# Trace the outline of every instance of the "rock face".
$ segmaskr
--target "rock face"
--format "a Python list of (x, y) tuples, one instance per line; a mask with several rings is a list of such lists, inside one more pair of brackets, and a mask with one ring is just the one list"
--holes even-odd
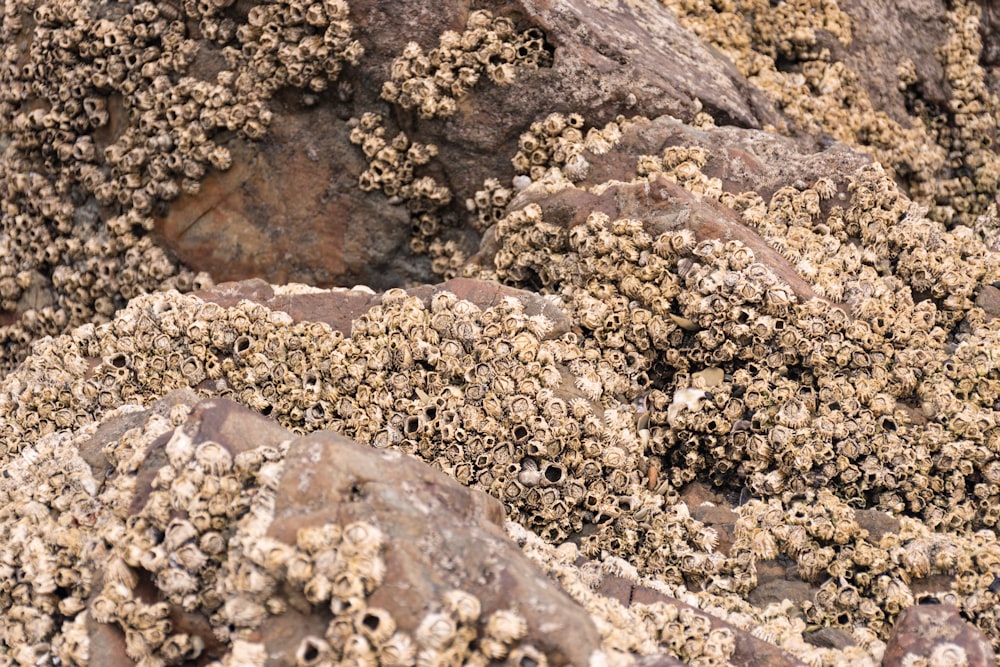
[[(150, 409), (108, 421), (81, 447), (81, 455), (90, 460), (124, 433), (145, 423), (154, 415), (176, 411), (180, 405), (191, 411), (184, 422), (149, 445), (138, 472), (129, 526), (152, 520), (151, 507), (168, 469), (172, 474), (184, 474), (177, 468), (179, 446), (197, 453), (192, 466), (205, 460), (200, 454), (208, 447), (239, 463), (267, 451), (285, 450), (270, 506), (257, 522), (240, 521), (199, 529), (195, 510), (182, 509), (172, 517), (162, 546), (188, 556), (193, 549), (181, 545), (171, 536), (188, 526), (191, 531), (182, 545), (206, 545), (209, 536), (226, 541), (231, 549), (267, 554), (248, 558), (239, 575), (269, 581), (259, 599), (255, 587), (233, 586), (225, 568), (184, 570), (187, 563), (181, 555), (172, 567), (201, 579), (201, 596), (215, 589), (222, 597), (217, 602), (175, 603), (166, 608), (173, 636), (147, 644), (149, 654), (166, 657), (177, 643), (189, 646), (190, 656), (203, 663), (212, 658), (220, 659), (242, 639), (258, 646), (270, 657), (267, 665), (298, 665), (303, 653), (358, 650), (359, 641), (388, 661), (390, 650), (412, 650), (405, 665), (421, 654), (424, 660), (441, 651), (471, 659), (478, 650), (490, 650), (488, 658), (499, 660), (509, 654), (554, 665), (586, 665), (601, 648), (598, 634), (587, 611), (545, 578), (503, 531), (503, 507), (495, 499), (460, 485), (412, 456), (365, 447), (336, 434), (320, 432), (298, 439), (274, 423), (228, 400), (193, 402), (190, 392), (171, 395)], [(108, 614), (106, 607), (121, 572), (105, 563), (100, 564), (106, 586), (95, 607), (103, 610), (89, 624), (90, 660), (100, 657), (101, 665), (133, 664), (143, 645), (133, 637), (144, 629), (122, 613)], [(331, 547), (339, 543), (342, 554), (362, 539), (351, 532), (367, 532), (373, 551), (355, 556), (372, 559), (371, 580), (355, 593), (345, 592), (351, 571), (309, 541), (328, 539)], [(172, 599), (161, 572), (145, 559), (135, 567), (134, 594), (150, 604)], [(227, 622), (244, 629), (223, 642)], [(255, 605), (267, 599), (276, 610), (268, 614)], [(206, 466), (201, 473), (211, 478), (222, 471)], [(283, 552), (284, 560), (280, 567), (272, 561)], [(92, 463), (97, 474), (106, 466)], [(137, 536), (127, 533), (126, 544)]]
[(893, 667), (911, 664), (917, 660), (926, 660), (928, 664), (964, 664), (970, 667), (993, 667), (997, 664), (995, 653), (984, 636), (967, 625), (961, 618), (957, 609), (950, 605), (934, 604), (920, 604), (907, 609), (901, 614), (893, 634), (888, 643), (883, 663), (884, 667)]
[[(222, 667), (339, 662), (425, 667), (431, 664), (632, 664), (822, 664), (975, 660), (999, 644), (1000, 378), (997, 290), (1000, 278), (995, 50), (978, 39), (996, 29), (995, 6), (961, 0), (872, 8), (856, 3), (628, 3), (516, 0), (474, 10), (466, 3), (313, 2), (119, 3), (79, 0), (61, 3), (8, 3), (0, 30), (0, 312), (0, 469), (0, 653), (18, 664), (206, 664)], [(272, 284), (266, 281), (365, 282), (383, 291)], [(932, 623), (943, 623), (955, 641), (922, 644)]]
[[(314, 106), (304, 107), (291, 94), (280, 104), (267, 141), (260, 145), (232, 141), (233, 169), (206, 177), (198, 195), (182, 196), (157, 223), (158, 236), (189, 266), (210, 268), (217, 281), (259, 277), (276, 284), (291, 281), (322, 285), (361, 283), (380, 288), (431, 279), (430, 266), (409, 251), (410, 214), (378, 193), (362, 194), (356, 184), (368, 166), (361, 151), (350, 145), (347, 119), (372, 110), (386, 115), (389, 107), (379, 93), (409, 41), (428, 51), (434, 49), (445, 31), (463, 32), (471, 7), (465, 2), (443, 3), (430, 12), (419, 2), (356, 2), (352, 4), (353, 35), (365, 49), (365, 58), (341, 75), (339, 101), (332, 93), (320, 95)], [(595, 2), (515, 2), (493, 9), (495, 15), (512, 17), (518, 30), (534, 29), (545, 43), (545, 59), (530, 69), (520, 65), (512, 85), (498, 86), (486, 78), (462, 97), (452, 115), (419, 121), (414, 110), (400, 109), (386, 129), (386, 140), (403, 130), (412, 142), (438, 145), (440, 155), (425, 171), (451, 191), (452, 206), (442, 214), (463, 226), (465, 202), (491, 177), (507, 181), (514, 173), (509, 160), (518, 152), (518, 137), (531, 123), (553, 112), (578, 112), (598, 127), (621, 113), (653, 117), (668, 114), (689, 120), (703, 110), (724, 123), (753, 128), (776, 120), (775, 111), (760, 93), (746, 86), (733, 67), (680, 26), (670, 11), (654, 3), (609, 7)]]

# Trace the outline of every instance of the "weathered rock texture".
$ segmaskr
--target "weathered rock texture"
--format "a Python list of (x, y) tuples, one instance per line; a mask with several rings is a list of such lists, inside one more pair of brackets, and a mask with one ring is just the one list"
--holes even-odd
[(994, 652), (981, 635), (970, 628), (962, 619), (957, 609), (950, 605), (934, 604), (921, 604), (909, 608), (901, 614), (892, 638), (888, 642), (883, 663), (885, 667), (901, 667), (923, 659), (929, 664), (965, 664), (971, 667), (993, 667), (997, 664)]

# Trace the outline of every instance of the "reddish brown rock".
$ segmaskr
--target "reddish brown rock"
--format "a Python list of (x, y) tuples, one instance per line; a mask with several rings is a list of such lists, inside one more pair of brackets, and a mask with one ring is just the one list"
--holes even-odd
[(944, 604), (920, 604), (901, 611), (887, 645), (882, 667), (901, 667), (912, 664), (914, 659), (923, 658), (929, 665), (962, 664), (971, 667), (994, 667), (997, 663), (990, 641), (983, 633), (964, 621), (956, 607)]
[[(409, 455), (369, 448), (330, 432), (318, 432), (292, 443), (286, 461), (270, 535), (293, 544), (297, 530), (305, 526), (363, 521), (377, 525), (386, 537), (386, 578), (368, 599), (369, 605), (390, 610), (399, 630), (413, 633), (427, 612), (436, 609), (447, 590), (460, 589), (477, 596), (484, 617), (496, 610), (514, 608), (527, 620), (528, 634), (521, 642), (533, 645), (547, 655), (550, 664), (588, 664), (591, 654), (600, 647), (597, 632), (588, 614), (539, 572), (502, 530), (503, 510), (499, 502), (481, 492), (467, 488)], [(289, 637), (283, 624), (268, 623), (260, 634), (272, 653), (278, 653)], [(314, 614), (309, 623), (327, 623), (322, 614)]]
[(238, 139), (229, 142), (234, 164), (227, 172), (210, 172), (197, 195), (184, 195), (170, 204), (169, 213), (158, 220), (157, 236), (189, 266), (208, 271), (217, 282), (260, 276), (274, 283), (299, 282), (317, 285), (369, 284), (381, 288), (412, 282), (429, 275), (429, 263), (409, 254), (410, 222), (405, 208), (388, 205), (382, 193), (364, 193), (358, 187), (358, 175), (367, 167), (362, 153), (347, 140), (348, 128), (331, 105), (320, 105), (306, 112), (292, 109), (278, 115), (265, 142), (253, 143)]

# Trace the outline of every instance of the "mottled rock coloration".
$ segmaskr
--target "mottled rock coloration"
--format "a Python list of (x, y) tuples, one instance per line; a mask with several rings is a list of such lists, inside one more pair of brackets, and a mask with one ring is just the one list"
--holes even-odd
[(948, 604), (919, 604), (905, 610), (901, 615), (892, 636), (887, 644), (883, 666), (888, 667), (901, 667), (924, 661), (929, 665), (962, 664), (972, 667), (994, 667), (997, 663), (995, 653), (984, 636), (972, 629), (965, 623), (957, 609)]

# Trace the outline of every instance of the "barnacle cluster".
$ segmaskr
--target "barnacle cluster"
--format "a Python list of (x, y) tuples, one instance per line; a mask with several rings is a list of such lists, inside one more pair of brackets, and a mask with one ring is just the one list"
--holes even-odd
[(790, 120), (812, 135), (827, 135), (868, 151), (906, 184), (910, 198), (928, 208), (929, 217), (947, 224), (971, 225), (992, 203), (1000, 162), (991, 147), (997, 127), (997, 96), (988, 89), (981, 64), (980, 3), (962, 1), (949, 6), (947, 39), (936, 52), (951, 94), (946, 109), (924, 98), (912, 60), (898, 63), (898, 88), (903, 92), (910, 116), (909, 123), (899, 122), (875, 107), (857, 75), (816, 38), (819, 30), (828, 33), (846, 47), (851, 41), (851, 18), (834, 2), (785, 2), (776, 4), (755, 0), (709, 4), (679, 0), (662, 2), (675, 11), (685, 26), (723, 51), (752, 83), (766, 92)]
[[(380, 97), (404, 110), (416, 109), (419, 116), (427, 119), (451, 116), (456, 112), (458, 100), (466, 96), (484, 75), (497, 85), (513, 84), (522, 70), (547, 66), (551, 58), (541, 31), (533, 27), (517, 33), (512, 21), (505, 17), (495, 17), (486, 9), (469, 13), (465, 32), (446, 31), (440, 37), (438, 46), (426, 53), (417, 42), (409, 42), (391, 65), (390, 78), (383, 83)], [(443, 236), (443, 209), (453, 200), (451, 191), (430, 176), (415, 177), (414, 167), (424, 165), (437, 155), (437, 145), (413, 142), (401, 131), (391, 140), (386, 138), (381, 115), (370, 112), (352, 120), (351, 143), (361, 146), (369, 166), (358, 179), (363, 191), (380, 190), (394, 203), (407, 206), (412, 222), (411, 250), (416, 254), (429, 254), (435, 274), (448, 278), (458, 274), (467, 257), (467, 250), (461, 241)], [(499, 209), (506, 203), (504, 195), (490, 196), (484, 201), (479, 193), (474, 200)]]
[(571, 541), (555, 547), (517, 523), (507, 522), (507, 532), (521, 547), (524, 552), (596, 619), (605, 652), (612, 660), (629, 654), (647, 654), (667, 651), (692, 665), (726, 665), (734, 652), (734, 637), (731, 628), (714, 628), (708, 616), (693, 609), (681, 609), (661, 602), (637, 603), (626, 606), (619, 602), (593, 590), (606, 576), (613, 575), (639, 584), (641, 579), (636, 569), (621, 558), (610, 556), (591, 561), (582, 567), (576, 564), (580, 552)]
[(534, 69), (544, 65), (550, 57), (541, 31), (534, 27), (518, 32), (510, 18), (493, 16), (487, 9), (470, 12), (464, 32), (445, 31), (440, 37), (438, 46), (425, 53), (419, 44), (410, 41), (391, 65), (390, 79), (383, 83), (381, 97), (405, 109), (416, 109), (421, 119), (453, 115), (457, 109), (457, 101), (466, 95), (484, 75), (497, 85), (514, 84), (520, 68)]
[[(351, 131), (348, 139), (362, 149), (369, 166), (359, 177), (359, 187), (364, 191), (380, 190), (393, 202), (406, 207), (412, 219), (411, 251), (425, 254), (439, 238), (442, 225), (440, 211), (451, 202), (452, 196), (450, 189), (440, 184), (432, 176), (419, 176), (415, 174), (416, 167), (425, 165), (439, 153), (437, 145), (412, 142), (403, 131), (386, 139), (382, 116), (369, 111), (359, 119), (350, 119)], [(438, 251), (434, 256), (443, 258), (449, 255)]]
[[(0, 366), (9, 367), (25, 355), (31, 340), (88, 322), (107, 321), (131, 296), (170, 286), (184, 291), (210, 284), (208, 277), (182, 268), (147, 236), (158, 216), (182, 193), (197, 193), (207, 171), (229, 169), (233, 158), (227, 145), (235, 133), (252, 140), (264, 136), (273, 115), (267, 102), (278, 88), (295, 87), (317, 92), (336, 79), (345, 63), (356, 63), (363, 51), (352, 33), (345, 1), (282, 2), (254, 7), (245, 16), (231, 11), (232, 2), (138, 3), (120, 4), (85, 0), (59, 3), (8, 3), (0, 24), (0, 41), (5, 45), (0, 62), (0, 128), (6, 146), (0, 166), (0, 311), (6, 313), (0, 331), (3, 351)], [(210, 74), (195, 64), (208, 58), (219, 62)], [(189, 32), (197, 24), (199, 38)]]
[[(768, 202), (755, 192), (728, 193), (700, 172), (706, 156), (700, 148), (670, 147), (662, 157), (639, 158), (640, 174), (668, 178), (701, 196), (731, 207), (811, 285), (816, 296), (805, 300), (739, 241), (698, 240), (690, 230), (658, 231), (650, 224), (596, 212), (569, 230), (545, 221), (540, 207), (530, 204), (509, 214), (496, 224), (495, 276), (514, 284), (537, 285), (559, 296), (583, 334), (584, 349), (595, 348), (592, 362), (570, 361), (579, 389), (608, 408), (639, 399), (646, 412), (637, 422), (647, 466), (662, 471), (658, 479), (678, 490), (692, 480), (710, 478), (717, 486), (776, 502), (786, 523), (796, 498), (809, 497), (809, 506), (829, 511), (835, 500), (814, 493), (829, 486), (847, 513), (853, 508), (876, 508), (920, 519), (930, 531), (991, 531), (997, 523), (996, 442), (996, 323), (973, 303), (977, 290), (1000, 279), (1000, 262), (973, 230), (959, 225), (950, 230), (924, 216), (925, 209), (908, 201), (878, 164), (859, 169), (845, 186), (851, 198), (835, 196), (842, 185), (824, 179), (777, 189)], [(882, 636), (898, 610), (875, 604), (885, 596), (863, 579), (850, 613), (837, 619), (842, 607), (818, 602), (808, 612), (817, 623), (865, 624)], [(755, 532), (765, 555), (780, 546), (786, 556), (813, 559), (799, 566), (807, 578), (840, 580), (832, 545), (811, 542), (805, 527), (781, 529), (804, 542), (795, 545)], [(978, 602), (998, 572), (991, 557), (976, 560), (974, 580), (958, 598), (981, 627), (997, 637), (991, 613)], [(732, 560), (707, 568), (713, 582), (726, 571), (727, 586), (744, 593), (757, 585), (751, 568)], [(823, 520), (849, 530), (842, 539), (864, 552), (863, 537), (840, 516)], [(976, 532), (985, 550), (995, 549), (995, 535)], [(961, 576), (953, 563), (944, 566), (950, 576)], [(651, 564), (640, 547), (636, 563)], [(896, 574), (894, 581), (927, 574)]]

